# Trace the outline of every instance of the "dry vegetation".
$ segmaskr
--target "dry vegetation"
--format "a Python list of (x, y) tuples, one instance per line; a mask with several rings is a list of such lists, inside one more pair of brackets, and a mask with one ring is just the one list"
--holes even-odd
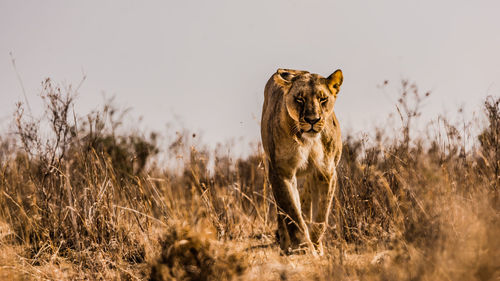
[[(483, 111), (485, 116), (480, 124), (463, 120), (456, 124), (445, 118), (437, 118), (425, 135), (414, 128), (425, 95), (420, 94), (415, 86), (405, 82), (396, 108), (402, 125), (395, 135), (375, 128), (372, 141), (352, 135), (345, 136), (338, 189), (330, 227), (325, 238), (325, 257), (315, 258), (308, 255), (280, 256), (275, 239), (275, 208), (263, 168), (261, 151), (257, 145), (247, 158), (233, 159), (227, 147), (221, 146), (212, 151), (202, 144), (194, 145), (197, 136), (180, 132), (166, 145), (160, 145), (157, 134), (144, 135), (122, 129), (123, 113), (108, 103), (100, 110), (79, 118), (73, 111), (73, 89), (59, 87), (49, 80), (45, 80), (41, 96), (45, 101), (46, 113), (37, 120), (19, 104), (14, 119), (16, 135), (3, 134), (0, 140), (0, 279), (21, 280), (29, 279), (54, 280), (96, 279), (107, 280), (401, 280), (500, 280), (500, 204), (499, 200), (500, 170), (500, 98), (490, 97), (485, 99)], [(171, 165), (160, 164), (158, 154), (166, 155)], [(473, 136), (471, 128), (480, 132)]]

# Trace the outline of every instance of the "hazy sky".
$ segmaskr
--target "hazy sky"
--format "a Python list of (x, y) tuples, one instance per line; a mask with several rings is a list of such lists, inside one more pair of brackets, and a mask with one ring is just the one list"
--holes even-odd
[[(408, 78), (416, 82), (423, 91), (431, 90), (433, 94), (425, 109), (428, 114), (434, 114), (463, 105), (469, 110), (477, 109), (485, 95), (500, 95), (500, 1), (403, 1), (399, 0), (383, 1), (254, 0), (162, 1), (12, 1), (0, 0), (0, 122), (6, 123), (14, 110), (15, 101), (22, 100), (22, 92), (8, 52), (13, 52), (30, 103), (35, 110), (41, 106), (38, 96), (41, 81), (48, 77), (60, 82), (76, 84), (87, 74), (76, 105), (82, 114), (102, 103), (104, 92), (108, 97), (115, 95), (119, 105), (133, 108), (132, 115), (144, 117), (142, 127), (163, 131), (167, 122), (201, 131), (205, 140), (211, 143), (229, 138), (259, 139), (259, 125), (264, 85), (271, 74), (279, 67), (309, 70), (326, 76), (339, 67), (344, 71), (344, 83), (337, 101), (336, 112), (343, 126), (361, 130), (384, 121), (394, 102), (401, 78)], [(386, 79), (390, 81), (389, 88), (382, 90), (376, 87)]]

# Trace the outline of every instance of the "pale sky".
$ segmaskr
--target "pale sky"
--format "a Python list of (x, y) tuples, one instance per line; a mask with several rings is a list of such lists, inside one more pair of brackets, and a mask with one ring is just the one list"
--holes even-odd
[[(77, 109), (82, 114), (101, 105), (104, 94), (109, 97), (115, 95), (119, 105), (133, 108), (132, 116), (144, 116), (141, 127), (163, 131), (167, 122), (202, 133), (204, 140), (212, 144), (230, 138), (260, 139), (259, 125), (264, 86), (269, 76), (279, 68), (301, 69), (327, 76), (339, 67), (344, 72), (344, 83), (336, 104), (337, 115), (343, 127), (358, 131), (383, 123), (388, 113), (393, 110), (400, 79), (407, 78), (416, 82), (423, 91), (432, 90), (432, 95), (424, 110), (429, 116), (464, 105), (467, 110), (477, 110), (486, 95), (500, 95), (500, 1), (403, 1), (399, 0), (377, 1), (261, 0), (243, 1), (230, 0), (189, 1), (17, 1), (0, 0), (0, 121), (3, 125), (10, 120), (16, 101), (24, 99), (9, 53), (13, 54), (29, 100), (35, 111), (41, 108), (39, 94), (41, 81), (47, 77), (69, 84), (78, 84), (85, 72), (87, 78), (80, 90)], [(388, 79), (391, 86), (384, 91), (376, 87)]]

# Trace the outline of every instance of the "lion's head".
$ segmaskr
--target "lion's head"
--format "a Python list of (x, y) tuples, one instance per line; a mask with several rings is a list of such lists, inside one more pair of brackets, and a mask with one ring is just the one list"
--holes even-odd
[(325, 78), (317, 74), (312, 74), (306, 71), (302, 71), (283, 69), (278, 69), (277, 74), (274, 81), (283, 88), (285, 104), (288, 114), (295, 123), (293, 130), (306, 137), (314, 137), (318, 136), (325, 126), (326, 122), (333, 113), (334, 104), (341, 85), (343, 81), (343, 76), (341, 70), (337, 70), (327, 78)]

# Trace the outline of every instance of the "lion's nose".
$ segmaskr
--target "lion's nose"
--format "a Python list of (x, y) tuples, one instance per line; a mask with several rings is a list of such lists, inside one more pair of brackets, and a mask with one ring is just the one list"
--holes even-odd
[(313, 117), (314, 118), (305, 117), (304, 120), (312, 125), (316, 124), (319, 120), (320, 121), (321, 118)]

